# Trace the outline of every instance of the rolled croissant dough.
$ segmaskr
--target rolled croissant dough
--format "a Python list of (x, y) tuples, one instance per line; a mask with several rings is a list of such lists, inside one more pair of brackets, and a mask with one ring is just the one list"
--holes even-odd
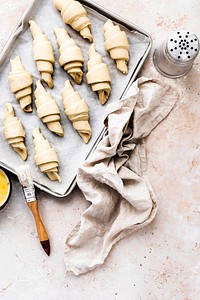
[(48, 140), (44, 137), (39, 128), (37, 128), (33, 131), (34, 147), (34, 158), (36, 165), (40, 167), (41, 172), (42, 172), (46, 173), (49, 178), (53, 181), (57, 181), (61, 182), (61, 178), (58, 173), (58, 161), (59, 163), (58, 157), (55, 150), (51, 146)]
[(55, 61), (53, 49), (51, 42), (49, 41), (47, 37), (42, 31), (35, 21), (31, 20), (29, 21), (30, 27), (30, 29), (34, 40), (33, 43), (33, 52), (34, 58), (36, 62), (38, 70), (41, 74), (43, 81), (47, 84), (49, 88), (53, 88), (53, 81), (52, 77), (54, 70), (54, 65)]
[(16, 98), (19, 102), (22, 110), (25, 112), (32, 112), (32, 108), (31, 106), (32, 100), (31, 96), (32, 92), (32, 83), (33, 83), (31, 74), (27, 71), (25, 69), (23, 65), (19, 56), (14, 57), (16, 58), (10, 60), (11, 70), (8, 75), (8, 79), (12, 93), (14, 93)]
[(4, 123), (3, 131), (4, 135), (8, 142), (13, 148), (21, 157), (24, 160), (26, 160), (28, 155), (27, 149), (24, 142), (25, 138), (25, 133), (24, 129), (20, 120), (15, 116), (13, 106), (9, 103), (8, 102), (5, 106)]
[(104, 32), (105, 42), (104, 44), (106, 49), (110, 54), (111, 58), (116, 61), (117, 68), (124, 74), (128, 74), (128, 69), (127, 64), (129, 60), (129, 46), (127, 37), (124, 31), (121, 31), (119, 25), (114, 25), (112, 21), (108, 20), (104, 25)]
[(64, 67), (64, 70), (67, 71), (77, 84), (78, 84), (82, 83), (83, 73), (82, 69), (84, 61), (83, 55), (81, 49), (77, 45), (74, 39), (72, 39), (64, 28), (55, 28), (54, 30), (59, 48), (60, 55), (59, 62), (62, 67)]
[(89, 59), (87, 64), (88, 72), (86, 76), (87, 83), (91, 85), (93, 91), (98, 92), (99, 98), (99, 100), (101, 104), (105, 104), (107, 101), (109, 97), (111, 91), (111, 87), (110, 85), (111, 79), (110, 74), (108, 68), (106, 64), (102, 62), (102, 58), (100, 54), (95, 50), (95, 44), (92, 44), (89, 49)]
[(60, 111), (56, 102), (52, 97), (50, 93), (51, 92), (46, 92), (46, 91), (42, 84), (40, 80), (39, 79), (36, 83), (36, 89), (34, 92), (35, 98), (36, 96), (35, 102), (37, 109), (37, 114), (40, 119), (46, 124), (49, 130), (53, 132), (59, 136), (63, 136), (64, 134), (63, 128), (60, 122)]
[(87, 16), (87, 12), (81, 3), (77, 1), (71, 0), (53, 0), (54, 4), (56, 8), (60, 11), (61, 11), (61, 15), (65, 23), (70, 25), (74, 30), (78, 31), (83, 38), (88, 39), (88, 41), (92, 43), (93, 39), (90, 28), (91, 28), (91, 23), (88, 17)]
[(62, 91), (63, 105), (65, 110), (65, 114), (67, 115), (69, 119), (72, 123), (74, 128), (79, 134), (81, 136), (85, 143), (89, 143), (88, 142), (91, 137), (92, 132), (91, 128), (89, 124), (89, 110), (87, 105), (84, 99), (82, 99), (77, 91), (75, 91), (69, 81), (67, 80), (64, 87)]

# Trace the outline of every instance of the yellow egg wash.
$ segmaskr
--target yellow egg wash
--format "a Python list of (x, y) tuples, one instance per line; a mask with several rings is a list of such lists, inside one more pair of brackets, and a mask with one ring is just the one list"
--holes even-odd
[(6, 177), (2, 171), (0, 169), (0, 207), (3, 204), (8, 195), (9, 191), (9, 183)]

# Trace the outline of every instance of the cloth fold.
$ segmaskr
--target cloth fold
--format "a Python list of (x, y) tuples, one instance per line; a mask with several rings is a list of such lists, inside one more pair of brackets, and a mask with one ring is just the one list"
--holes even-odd
[(107, 116), (105, 120), (106, 133), (94, 152), (84, 164), (79, 168), (77, 178), (77, 183), (86, 198), (91, 204), (83, 213), (79, 222), (67, 238), (65, 245), (64, 258), (67, 270), (72, 272), (77, 275), (87, 272), (104, 263), (105, 260), (114, 244), (124, 237), (136, 230), (150, 223), (156, 215), (157, 207), (156, 198), (148, 177), (144, 138), (167, 116), (174, 106), (178, 98), (178, 93), (170, 86), (156, 79), (150, 79), (142, 77), (134, 82), (123, 99), (107, 106)]

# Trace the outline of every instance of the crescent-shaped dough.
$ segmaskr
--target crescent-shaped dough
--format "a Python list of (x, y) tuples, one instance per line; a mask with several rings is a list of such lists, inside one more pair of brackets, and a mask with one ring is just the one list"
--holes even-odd
[(91, 23), (88, 17), (87, 16), (87, 12), (81, 3), (77, 1), (71, 0), (54, 0), (54, 5), (60, 12), (61, 10), (61, 15), (65, 23), (70, 25), (73, 29), (79, 32), (82, 37), (89, 40), (89, 42), (93, 42), (93, 39), (90, 28), (91, 28)]
[(53, 181), (57, 181), (61, 182), (61, 178), (58, 173), (58, 158), (55, 150), (51, 146), (48, 140), (44, 138), (43, 134), (41, 133), (40, 128), (36, 128), (33, 132), (34, 148), (34, 158), (36, 165), (40, 167), (41, 172), (43, 172)]
[(36, 89), (34, 92), (35, 98), (36, 96), (35, 102), (37, 110), (37, 114), (40, 119), (46, 124), (49, 130), (60, 136), (64, 135), (63, 129), (60, 123), (60, 112), (57, 104), (48, 91), (47, 93), (45, 89), (42, 84), (40, 80), (39, 79), (36, 83)]
[(16, 58), (10, 60), (11, 70), (9, 73), (8, 79), (12, 93), (14, 93), (17, 100), (19, 101), (21, 109), (25, 112), (32, 112), (32, 108), (31, 106), (32, 100), (31, 96), (32, 92), (32, 78), (31, 74), (27, 71), (25, 69), (23, 65), (19, 56), (14, 57)]
[(64, 87), (62, 91), (63, 104), (65, 111), (65, 113), (69, 119), (72, 123), (74, 128), (78, 131), (79, 135), (81, 136), (85, 143), (89, 143), (88, 142), (91, 137), (92, 132), (88, 121), (89, 119), (89, 113), (88, 115), (89, 110), (87, 105), (84, 99), (82, 99), (76, 90), (75, 92), (69, 81), (67, 80)]
[(87, 64), (88, 72), (86, 75), (86, 79), (88, 84), (90, 84), (93, 91), (98, 92), (99, 98), (99, 100), (102, 105), (106, 103), (108, 99), (111, 92), (111, 88), (110, 84), (111, 80), (108, 68), (106, 64), (102, 62), (102, 58), (100, 54), (96, 52), (95, 48), (95, 44), (92, 44), (89, 49), (89, 59)]
[(31, 20), (29, 22), (30, 25), (30, 29), (34, 40), (33, 43), (33, 51), (34, 59), (35, 59), (38, 71), (41, 73), (42, 78), (44, 81), (50, 87), (48, 88), (53, 88), (53, 81), (52, 77), (53, 73), (53, 69), (55, 61), (53, 49), (51, 42), (48, 39), (46, 35), (42, 32), (40, 28), (36, 23), (35, 21)]
[(127, 64), (129, 60), (129, 46), (127, 37), (124, 31), (121, 31), (120, 27), (118, 25), (114, 25), (112, 21), (108, 20), (104, 25), (104, 32), (105, 42), (104, 44), (106, 49), (110, 54), (111, 58), (116, 61), (117, 68), (124, 74), (128, 74), (128, 69)]
[(20, 120), (15, 116), (13, 106), (9, 103), (8, 102), (5, 106), (4, 124), (3, 131), (4, 135), (8, 142), (13, 148), (21, 157), (24, 161), (27, 159), (28, 154), (27, 149), (24, 142), (25, 138), (25, 132), (22, 125)]
[(83, 68), (84, 59), (81, 50), (77, 45), (75, 41), (71, 38), (70, 37), (67, 32), (64, 28), (55, 28), (54, 31), (56, 35), (57, 41), (58, 42), (60, 55), (59, 62), (62, 67), (64, 67), (64, 70), (67, 71), (77, 84), (81, 84), (83, 76), (82, 66)]

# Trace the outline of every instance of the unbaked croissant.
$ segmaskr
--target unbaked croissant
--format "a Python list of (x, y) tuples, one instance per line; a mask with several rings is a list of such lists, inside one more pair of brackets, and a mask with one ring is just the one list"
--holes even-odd
[(40, 80), (39, 79), (36, 83), (36, 89), (34, 92), (35, 98), (36, 96), (35, 102), (37, 109), (37, 114), (40, 119), (46, 124), (49, 130), (60, 136), (64, 135), (63, 129), (60, 123), (60, 112), (57, 104), (49, 92), (46, 92), (46, 91), (42, 84)]
[(14, 57), (16, 58), (10, 60), (11, 70), (9, 73), (8, 79), (12, 93), (14, 93), (17, 100), (19, 101), (21, 109), (25, 112), (32, 112), (32, 108), (31, 106), (32, 100), (31, 96), (32, 92), (32, 78), (31, 74), (27, 71), (25, 69), (21, 61), (19, 56)]
[(61, 11), (61, 15), (65, 23), (70, 25), (74, 30), (78, 31), (83, 38), (88, 39), (90, 43), (91, 41), (92, 43), (93, 39), (90, 28), (91, 28), (91, 23), (88, 17), (87, 16), (87, 12), (83, 6), (82, 4), (77, 1), (71, 0), (54, 0), (54, 4), (56, 8), (60, 11)]
[(64, 28), (55, 28), (54, 30), (56, 35), (57, 41), (58, 42), (60, 55), (59, 62), (62, 67), (64, 67), (64, 70), (67, 71), (77, 84), (81, 84), (83, 76), (82, 66), (83, 68), (84, 59), (81, 50), (77, 45), (75, 41), (71, 38), (70, 37), (67, 32)]
[(93, 91), (98, 92), (99, 98), (99, 100), (101, 104), (105, 104), (107, 101), (109, 97), (111, 91), (111, 87), (110, 84), (111, 80), (108, 68), (106, 64), (102, 62), (102, 58), (100, 54), (96, 52), (95, 48), (95, 44), (92, 44), (89, 49), (89, 59), (87, 64), (88, 72), (86, 75), (86, 79), (88, 84), (90, 84)]
[(48, 88), (53, 88), (53, 80), (52, 78), (54, 65), (55, 61), (53, 49), (51, 42), (48, 39), (46, 35), (42, 32), (40, 28), (36, 23), (35, 21), (31, 20), (29, 21), (30, 27), (30, 29), (34, 40), (33, 43), (33, 50), (34, 58), (36, 62), (38, 70), (41, 74), (42, 78), (44, 81), (50, 87)]
[(9, 103), (8, 102), (5, 106), (4, 125), (3, 129), (4, 135), (8, 142), (13, 148), (21, 157), (24, 161), (27, 159), (28, 154), (27, 149), (24, 142), (25, 140), (25, 132), (21, 123), (19, 119), (15, 116), (13, 106)]
[(92, 133), (91, 128), (88, 121), (89, 119), (89, 113), (88, 115), (89, 110), (87, 105), (84, 99), (82, 99), (76, 90), (75, 92), (69, 81), (67, 80), (64, 87), (62, 91), (63, 104), (65, 111), (65, 113), (69, 119), (72, 123), (74, 128), (78, 131), (79, 135), (81, 136), (85, 143), (88, 143)]
[(118, 25), (114, 25), (112, 21), (108, 20), (104, 25), (104, 32), (105, 42), (104, 44), (106, 49), (110, 54), (111, 58), (115, 60), (117, 65), (117, 67), (123, 74), (127, 74), (128, 73), (128, 69), (127, 64), (129, 60), (129, 46), (128, 42), (127, 37), (124, 31), (121, 31), (120, 27)]
[(53, 181), (57, 181), (61, 182), (61, 178), (59, 174), (58, 173), (58, 157), (54, 148), (52, 148), (48, 140), (44, 138), (44, 137), (39, 128), (37, 128), (33, 131), (34, 147), (34, 158), (36, 165), (40, 167), (41, 172), (43, 172)]

